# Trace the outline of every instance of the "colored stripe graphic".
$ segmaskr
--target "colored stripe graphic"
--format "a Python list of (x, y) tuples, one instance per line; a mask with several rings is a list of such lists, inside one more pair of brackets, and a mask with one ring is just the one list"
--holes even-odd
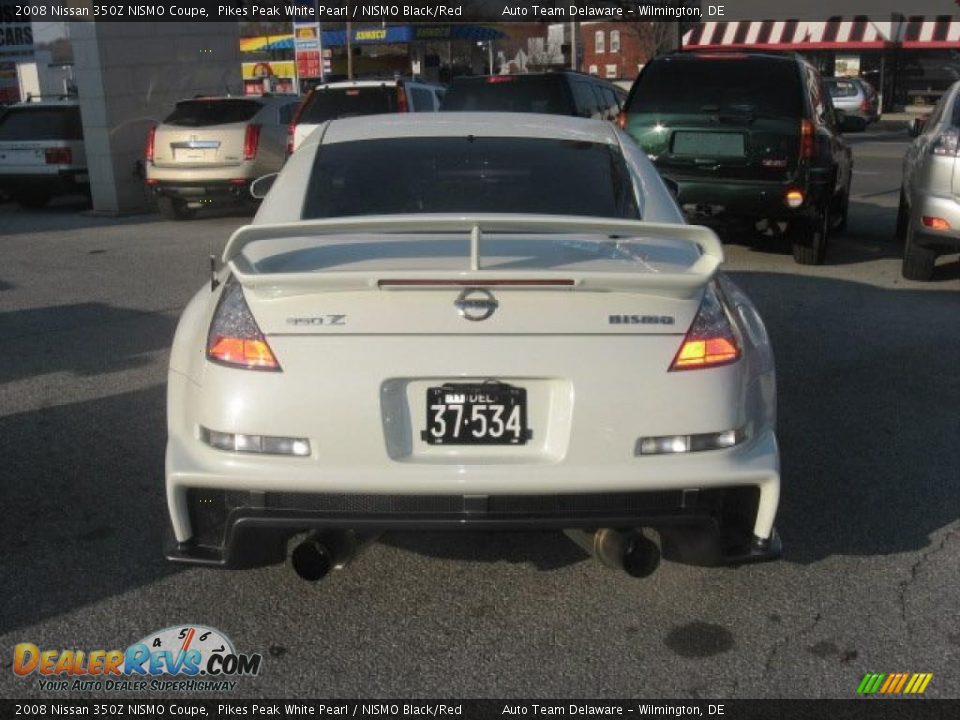
[(923, 694), (933, 677), (933, 673), (867, 673), (863, 677), (856, 690), (857, 694), (884, 694), (888, 695), (901, 694)]

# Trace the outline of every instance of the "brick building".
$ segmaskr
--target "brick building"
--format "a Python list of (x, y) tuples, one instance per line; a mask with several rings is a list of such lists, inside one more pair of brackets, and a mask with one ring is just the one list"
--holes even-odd
[(580, 69), (590, 74), (609, 79), (633, 80), (642, 66), (646, 63), (651, 54), (651, 39), (647, 37), (648, 23), (600, 22), (582, 22), (580, 26), (580, 39), (583, 49), (583, 56)]

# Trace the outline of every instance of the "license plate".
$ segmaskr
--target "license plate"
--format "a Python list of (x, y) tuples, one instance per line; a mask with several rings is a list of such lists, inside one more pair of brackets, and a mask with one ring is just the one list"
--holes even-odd
[(174, 150), (174, 160), (178, 162), (210, 162), (216, 159), (215, 150), (205, 149), (189, 149), (179, 148)]
[(427, 408), (426, 429), (421, 434), (422, 440), (432, 445), (523, 445), (530, 439), (531, 433), (527, 427), (526, 389), (499, 383), (479, 384), (451, 384), (427, 388)]
[(704, 157), (743, 157), (745, 153), (744, 146), (744, 138), (742, 134), (725, 132), (690, 132), (678, 131), (673, 134), (672, 145), (672, 154), (677, 155), (688, 155)]

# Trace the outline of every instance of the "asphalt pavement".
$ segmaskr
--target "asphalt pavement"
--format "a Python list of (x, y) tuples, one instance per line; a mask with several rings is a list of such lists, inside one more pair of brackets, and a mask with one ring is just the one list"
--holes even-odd
[(387, 534), (353, 564), (317, 585), (305, 584), (284, 565), (240, 572), (174, 566), (163, 559), (161, 546), (167, 523), (163, 486), (166, 361), (178, 314), (207, 277), (206, 260), (246, 218), (228, 211), (177, 224), (151, 215), (109, 219), (85, 216), (68, 200), (36, 213), (0, 204), (0, 548), (0, 697), (44, 696), (35, 679), (12, 674), (13, 645), (28, 641), (44, 648), (119, 649), (157, 629), (190, 622), (222, 629), (241, 651), (265, 654), (260, 676), (238, 683), (234, 697), (851, 697), (866, 672), (933, 672), (926, 696), (960, 698), (960, 266), (955, 257), (942, 259), (931, 284), (900, 279), (901, 247), (892, 239), (905, 133), (875, 132), (852, 136), (856, 162), (849, 230), (833, 239), (824, 267), (798, 267), (789, 255), (748, 242), (728, 244), (727, 270), (757, 303), (772, 335), (778, 365), (783, 489), (778, 525), (786, 550), (778, 563), (710, 570), (666, 563), (649, 579), (637, 580), (601, 567), (558, 533)]

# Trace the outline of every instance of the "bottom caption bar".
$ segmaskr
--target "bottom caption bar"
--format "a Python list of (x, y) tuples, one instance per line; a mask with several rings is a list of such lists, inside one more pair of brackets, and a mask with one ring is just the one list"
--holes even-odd
[(86, 698), (77, 700), (0, 700), (0, 718), (62, 717), (91, 716), (102, 718), (257, 718), (413, 718), (442, 717), (476, 719), (482, 718), (599, 717), (649, 717), (668, 718), (705, 717), (720, 720), (819, 719), (841, 720), (856, 718), (954, 720), (960, 716), (960, 700), (901, 699), (805, 700), (739, 700), (735, 701), (665, 700), (391, 700), (349, 701), (327, 700), (168, 700), (104, 701)]

